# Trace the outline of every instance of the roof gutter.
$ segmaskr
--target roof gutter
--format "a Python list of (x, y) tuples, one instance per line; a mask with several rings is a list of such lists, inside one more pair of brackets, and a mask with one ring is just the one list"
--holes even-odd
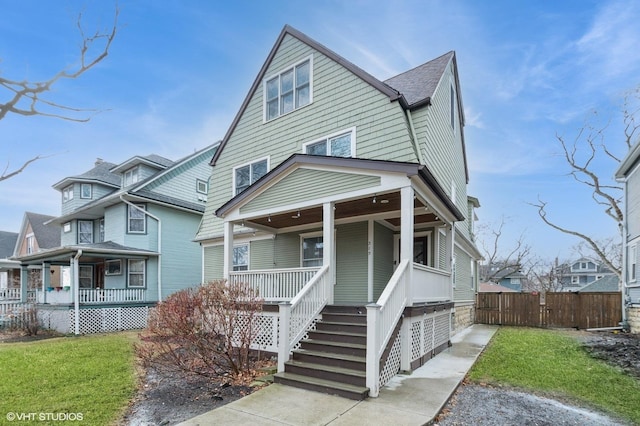
[(120, 200), (124, 203), (133, 208), (139, 211), (157, 221), (158, 225), (158, 245), (157, 249), (158, 253), (158, 264), (157, 279), (158, 281), (157, 286), (158, 298), (158, 302), (162, 302), (162, 223), (159, 217), (158, 217), (128, 201), (124, 198), (124, 194), (120, 194)]

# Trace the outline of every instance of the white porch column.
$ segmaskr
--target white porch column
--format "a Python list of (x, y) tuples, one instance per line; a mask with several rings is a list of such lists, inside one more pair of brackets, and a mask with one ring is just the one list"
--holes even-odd
[[(406, 305), (410, 307), (413, 303), (412, 292), (413, 276), (413, 261), (414, 257), (413, 253), (414, 229), (414, 192), (413, 187), (409, 186), (401, 189), (401, 224), (400, 247), (400, 261), (408, 260), (409, 264), (406, 274)], [(402, 371), (410, 371), (411, 367), (411, 337), (409, 321), (402, 321), (401, 332), (401, 346), (400, 367)]]
[(330, 296), (327, 304), (333, 304), (334, 299), (335, 273), (335, 240), (334, 225), (335, 227), (334, 203), (331, 202), (323, 204), (323, 266), (329, 265), (330, 289)]
[(229, 281), (229, 273), (233, 268), (233, 248), (234, 244), (233, 239), (234, 235), (233, 234), (234, 226), (232, 222), (224, 221), (224, 232), (223, 251), (224, 255), (223, 264), (223, 276), (225, 280)]
[(374, 292), (374, 232), (374, 222), (371, 218), (368, 222), (368, 275), (368, 302), (373, 304)]
[(455, 279), (456, 277), (454, 273), (455, 263), (454, 265), (455, 253), (455, 223), (453, 222), (448, 224), (448, 228), (446, 234), (446, 242), (447, 248), (449, 252), (447, 268), (451, 272), (450, 299), (453, 300), (455, 286)]

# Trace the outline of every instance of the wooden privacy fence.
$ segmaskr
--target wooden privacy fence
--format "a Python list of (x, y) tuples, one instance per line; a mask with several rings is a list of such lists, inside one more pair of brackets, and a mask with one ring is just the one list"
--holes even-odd
[(521, 293), (478, 293), (476, 307), (476, 322), (484, 324), (539, 327), (574, 328), (584, 329), (591, 328), (618, 327), (622, 317), (622, 301), (620, 292), (596, 293), (546, 293), (543, 305), (539, 294)]

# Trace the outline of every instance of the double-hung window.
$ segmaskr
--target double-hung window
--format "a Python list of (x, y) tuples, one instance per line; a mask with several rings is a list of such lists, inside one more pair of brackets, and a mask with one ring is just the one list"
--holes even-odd
[(249, 262), (249, 244), (239, 245), (234, 247), (233, 252), (233, 271), (244, 271), (248, 270)]
[(303, 238), (302, 243), (302, 267), (311, 267), (322, 266), (323, 262), (323, 236), (317, 236), (315, 237), (311, 237)]
[(83, 199), (91, 199), (92, 197), (92, 185), (88, 183), (85, 183), (81, 184), (80, 198)]
[(341, 157), (355, 157), (355, 127), (323, 138), (303, 145), (303, 152), (307, 154), (314, 155)]
[(146, 215), (144, 211), (146, 206), (142, 205), (136, 205), (135, 206), (128, 205), (128, 233), (146, 233)]
[(65, 187), (62, 191), (62, 198), (63, 202), (65, 202), (73, 200), (74, 196), (73, 184), (69, 186)]
[(89, 244), (93, 243), (93, 221), (79, 220), (78, 223), (78, 244)]
[(312, 98), (312, 59), (309, 58), (293, 66), (266, 80), (264, 87), (265, 107), (265, 121), (269, 121), (282, 115), (304, 106), (310, 103)]
[(124, 185), (125, 187), (133, 184), (138, 182), (139, 180), (139, 168), (140, 167), (136, 166), (124, 172)]
[(145, 287), (145, 273), (146, 265), (145, 260), (131, 259), (128, 260), (127, 277), (127, 283), (128, 287), (133, 287), (140, 288)]
[(637, 247), (638, 246), (634, 245), (630, 247), (629, 254), (629, 280), (631, 281), (635, 281), (637, 277), (636, 264), (637, 266)]
[(93, 266), (89, 265), (79, 265), (79, 288), (93, 288)]
[(267, 158), (234, 168), (234, 195), (239, 194), (267, 173), (268, 169), (268, 160)]

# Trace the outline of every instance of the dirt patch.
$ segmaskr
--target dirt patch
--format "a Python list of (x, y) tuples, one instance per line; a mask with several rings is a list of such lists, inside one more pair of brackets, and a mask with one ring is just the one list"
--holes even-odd
[(59, 337), (62, 337), (63, 335), (54, 331), (48, 330), (44, 330), (39, 332), (35, 335), (27, 335), (20, 331), (4, 331), (0, 332), (0, 343), (6, 343), (27, 342), (36, 341)]
[(601, 332), (584, 332), (579, 338), (593, 357), (603, 360), (612, 365), (620, 367), (629, 374), (634, 376), (640, 379), (640, 335), (625, 333)]

